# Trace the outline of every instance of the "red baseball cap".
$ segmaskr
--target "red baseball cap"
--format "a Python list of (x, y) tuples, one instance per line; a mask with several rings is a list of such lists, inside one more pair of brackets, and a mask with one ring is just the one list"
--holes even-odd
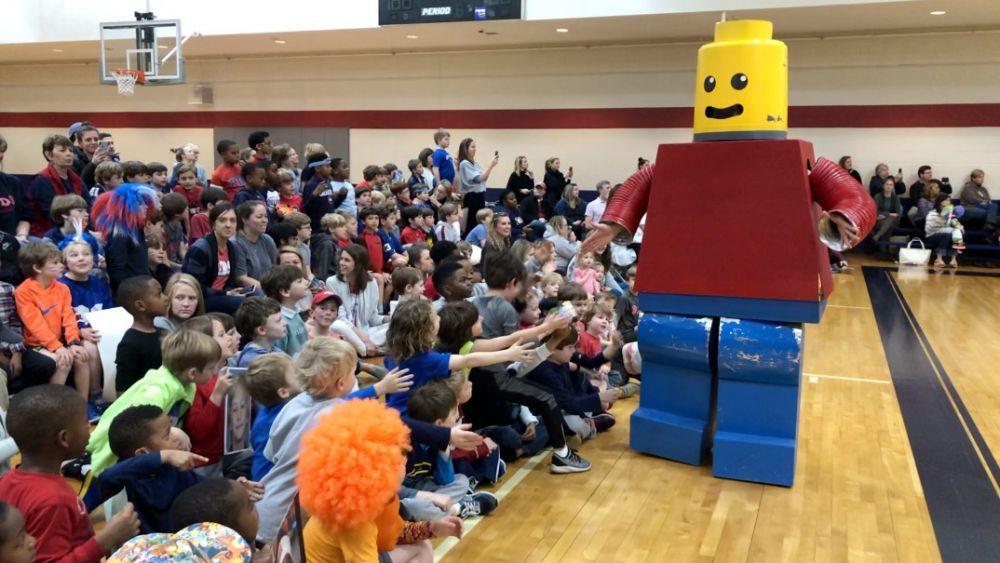
[(336, 300), (338, 306), (342, 305), (342, 299), (335, 293), (331, 291), (320, 291), (315, 294), (312, 300), (312, 306), (315, 307), (328, 299), (332, 298)]

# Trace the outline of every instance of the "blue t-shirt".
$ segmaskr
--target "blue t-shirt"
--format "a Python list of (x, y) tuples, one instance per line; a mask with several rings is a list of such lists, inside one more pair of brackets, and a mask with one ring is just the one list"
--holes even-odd
[(268, 440), (270, 430), (277, 416), (289, 401), (285, 400), (270, 407), (259, 406), (258, 413), (251, 427), (251, 443), (253, 450), (251, 472), (252, 481), (260, 481), (270, 470), (275, 465), (263, 455), (263, 450)]
[[(450, 374), (449, 366), (451, 354), (428, 351), (414, 356), (400, 363), (389, 357), (385, 357), (385, 367), (390, 370), (398, 367), (409, 370), (413, 377), (413, 383), (410, 392), (436, 378), (447, 378)], [(399, 411), (404, 417), (407, 413), (406, 405), (408, 397), (408, 392), (400, 392), (386, 395), (386, 405)]]
[(454, 183), (455, 173), (454, 161), (445, 149), (441, 148), (438, 148), (433, 151), (432, 158), (433, 166), (439, 169), (440, 178), (443, 180), (447, 180), (452, 183)]
[(105, 310), (114, 307), (111, 292), (106, 282), (91, 274), (85, 282), (76, 281), (64, 276), (58, 280), (67, 286), (71, 292), (72, 305), (79, 318), (87, 312)]
[(464, 241), (477, 246), (482, 246), (482, 242), (486, 239), (486, 227), (482, 223), (471, 229)]

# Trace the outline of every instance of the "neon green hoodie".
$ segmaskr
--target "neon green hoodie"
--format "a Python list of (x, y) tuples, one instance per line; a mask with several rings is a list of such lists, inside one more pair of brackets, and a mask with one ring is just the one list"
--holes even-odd
[[(164, 366), (161, 367), (150, 371), (113, 402), (102, 415), (96, 428), (91, 434), (87, 448), (92, 455), (92, 470), (97, 477), (103, 470), (117, 462), (117, 458), (111, 450), (108, 438), (111, 423), (117, 415), (129, 407), (143, 405), (151, 405), (159, 407), (170, 416), (182, 417), (193, 402), (197, 385), (193, 383), (183, 383)], [(176, 405), (177, 413), (172, 412)]]

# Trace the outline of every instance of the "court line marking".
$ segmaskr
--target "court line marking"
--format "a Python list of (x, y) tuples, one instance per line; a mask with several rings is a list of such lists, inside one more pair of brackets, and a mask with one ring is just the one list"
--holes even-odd
[(811, 378), (811, 383), (816, 383), (818, 379), (823, 379), (840, 380), (856, 382), (870, 383), (887, 385), (891, 383), (891, 381), (886, 379), (879, 379), (865, 378), (820, 374), (809, 373), (803, 372), (802, 376)]
[(992, 454), (984, 440), (984, 446), (989, 454), (984, 453), (976, 436), (979, 432), (977, 427), (975, 434), (970, 427), (975, 421), (964, 405), (959, 394), (949, 385), (950, 379), (934, 353), (929, 340), (920, 328), (915, 314), (910, 308), (900, 288), (891, 275), (887, 275), (890, 287), (897, 299), (904, 316), (907, 321), (947, 400), (954, 412), (990, 482), (998, 496), (1000, 496), (1000, 481), (998, 481), (986, 456)]
[(867, 310), (871, 311), (873, 309), (870, 307), (861, 306), (843, 305), (827, 305), (827, 308), (851, 309), (860, 310)]
[[(541, 463), (542, 459), (551, 454), (552, 452), (551, 448), (546, 448), (531, 458), (515, 472), (513, 476), (509, 477), (501, 487), (501, 488), (494, 493), (500, 502), (533, 470)], [(434, 552), (434, 561), (439, 561), (452, 549), (459, 543), (460, 539), (450, 536), (437, 546)], [(466, 519), (463, 528), (463, 536), (468, 534), (482, 521), (484, 517), (478, 516), (467, 520)]]

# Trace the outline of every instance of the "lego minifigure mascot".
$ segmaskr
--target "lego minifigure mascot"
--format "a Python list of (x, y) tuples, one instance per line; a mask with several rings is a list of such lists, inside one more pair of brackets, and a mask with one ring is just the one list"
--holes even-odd
[(827, 160), (814, 158), (811, 143), (787, 139), (787, 47), (773, 38), (771, 22), (748, 20), (716, 23), (715, 40), (698, 51), (693, 143), (660, 145), (655, 163), (631, 176), (610, 200), (600, 226), (585, 242), (585, 249), (598, 250), (613, 239), (630, 239), (645, 211), (648, 215), (643, 245), (658, 251), (641, 253), (637, 286), (643, 316), (637, 333), (643, 360), (643, 393), (631, 422), (630, 446), (642, 452), (698, 466), (711, 451), (714, 476), (791, 487), (794, 477), (804, 322), (818, 323), (833, 287), (826, 246), (838, 250), (850, 248), (870, 232), (876, 217), (873, 201), (845, 170)]

